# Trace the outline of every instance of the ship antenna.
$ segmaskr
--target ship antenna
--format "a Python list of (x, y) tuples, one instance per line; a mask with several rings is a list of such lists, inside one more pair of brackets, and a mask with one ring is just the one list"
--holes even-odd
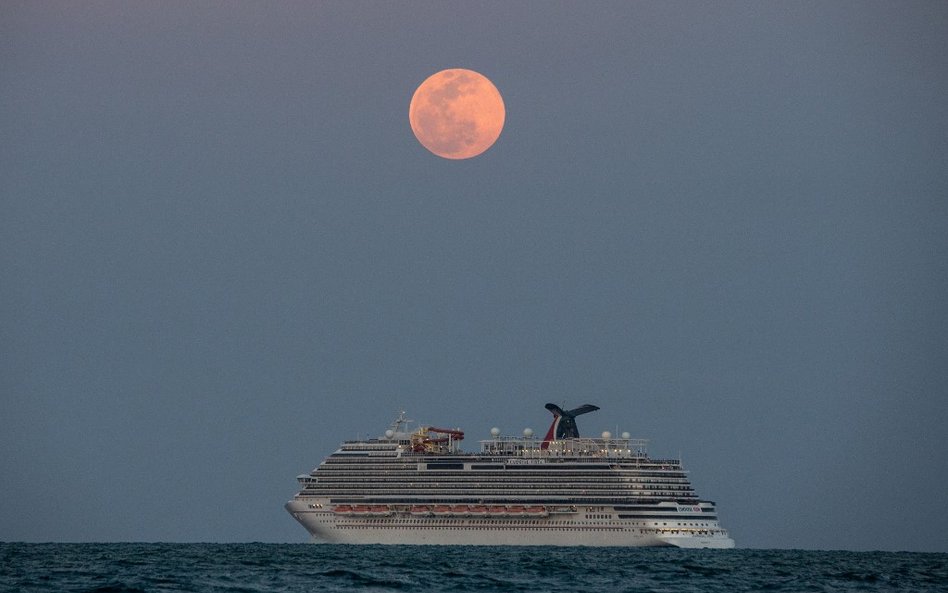
[(399, 433), (402, 425), (410, 423), (414, 421), (406, 417), (406, 413), (403, 409), (402, 411), (400, 411), (398, 416), (393, 422), (391, 426), (394, 433)]

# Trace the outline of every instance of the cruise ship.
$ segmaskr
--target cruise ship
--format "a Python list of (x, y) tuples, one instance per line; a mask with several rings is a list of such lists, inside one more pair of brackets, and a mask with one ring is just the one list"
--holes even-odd
[(480, 441), (480, 452), (462, 452), (463, 430), (422, 426), (410, 431), (404, 411), (381, 437), (346, 442), (308, 474), (298, 475), (300, 490), (285, 506), (289, 513), (308, 530), (314, 542), (349, 544), (529, 545), (572, 546), (672, 546), (686, 548), (733, 548), (734, 542), (720, 525), (715, 503), (698, 497), (678, 459), (652, 459), (646, 452), (647, 440), (603, 432), (600, 438), (584, 438), (579, 435), (575, 417), (600, 409), (589, 404), (567, 411), (554, 404), (546, 404), (554, 420), (542, 439), (526, 428), (521, 436), (502, 436), (497, 428), (491, 429), (489, 439)]

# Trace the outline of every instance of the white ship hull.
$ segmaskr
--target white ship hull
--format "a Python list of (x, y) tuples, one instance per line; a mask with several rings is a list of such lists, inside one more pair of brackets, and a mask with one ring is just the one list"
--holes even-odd
[(305, 501), (293, 500), (286, 504), (286, 510), (312, 534), (312, 543), (357, 544), (449, 545), (639, 547), (668, 547), (725, 549), (734, 548), (734, 541), (726, 535), (676, 526), (671, 528), (637, 527), (618, 520), (588, 520), (584, 515), (565, 520), (552, 517), (523, 519), (483, 517), (459, 518), (418, 518), (410, 515), (383, 517), (341, 517), (331, 511), (311, 509)]

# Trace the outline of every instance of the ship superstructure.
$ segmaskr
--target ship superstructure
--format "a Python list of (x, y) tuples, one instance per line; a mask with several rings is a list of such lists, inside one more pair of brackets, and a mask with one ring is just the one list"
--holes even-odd
[(567, 411), (548, 403), (555, 420), (545, 438), (538, 438), (527, 428), (522, 437), (503, 436), (494, 428), (489, 439), (481, 441), (479, 453), (461, 452), (462, 430), (425, 426), (409, 431), (404, 412), (380, 438), (345, 442), (311, 472), (297, 477), (301, 489), (285, 507), (313, 536), (313, 541), (326, 543), (377, 544), (659, 546), (733, 548), (734, 542), (720, 525), (714, 502), (699, 499), (678, 459), (651, 459), (646, 452), (647, 440), (603, 433), (600, 438), (580, 438), (574, 417), (599, 409), (589, 405)]

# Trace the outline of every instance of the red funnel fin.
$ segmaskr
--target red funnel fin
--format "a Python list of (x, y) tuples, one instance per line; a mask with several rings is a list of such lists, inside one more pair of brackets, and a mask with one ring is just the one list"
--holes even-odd
[(552, 423), (541, 445), (541, 449), (548, 449), (550, 442), (554, 440), (557, 426), (560, 419), (560, 415), (554, 414), (554, 418)]

